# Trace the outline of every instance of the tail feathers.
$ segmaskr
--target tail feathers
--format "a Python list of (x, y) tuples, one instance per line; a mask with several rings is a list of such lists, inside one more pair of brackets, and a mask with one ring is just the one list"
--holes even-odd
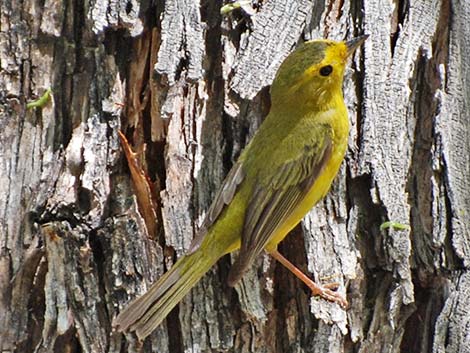
[(117, 316), (113, 322), (113, 326), (120, 331), (124, 331), (128, 329), (137, 321), (142, 317), (152, 304), (160, 298), (169, 288), (176, 283), (180, 276), (178, 268), (174, 266), (167, 272), (155, 283), (151, 287), (145, 294), (137, 298), (127, 305), (123, 311)]
[(213, 265), (218, 260), (210, 260), (203, 257), (200, 251), (193, 254), (179, 259), (176, 264), (155, 283), (151, 287), (146, 293), (129, 304), (114, 320), (113, 325), (117, 330), (122, 331), (128, 330), (135, 331), (141, 341), (152, 332), (165, 318), (170, 312)]

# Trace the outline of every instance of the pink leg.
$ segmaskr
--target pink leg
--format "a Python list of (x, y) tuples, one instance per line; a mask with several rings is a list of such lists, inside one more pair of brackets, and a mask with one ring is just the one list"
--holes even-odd
[(332, 302), (337, 302), (342, 308), (346, 309), (348, 306), (348, 301), (335, 291), (339, 285), (338, 283), (332, 283), (326, 284), (322, 286), (317, 284), (296, 267), (276, 250), (270, 252), (270, 254), (310, 288), (314, 296), (318, 296)]

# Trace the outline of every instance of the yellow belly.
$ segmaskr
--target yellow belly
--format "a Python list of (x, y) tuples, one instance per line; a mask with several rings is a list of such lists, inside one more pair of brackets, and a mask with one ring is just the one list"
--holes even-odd
[[(268, 252), (275, 249), (280, 241), (296, 226), (310, 209), (320, 200), (326, 195), (341, 165), (347, 147), (348, 131), (348, 119), (346, 110), (344, 104), (340, 105), (338, 103), (338, 108), (327, 111), (320, 116), (316, 116), (316, 123), (328, 123), (333, 129), (332, 142), (333, 150), (330, 158), (318, 176), (316, 180), (304, 199), (298, 204), (286, 221), (278, 227), (265, 247)], [(237, 193), (225, 212), (221, 216), (211, 230), (207, 240), (211, 247), (218, 247), (217, 251), (225, 254), (234, 251), (240, 247), (246, 208), (250, 200), (252, 191), (250, 185), (243, 185)]]

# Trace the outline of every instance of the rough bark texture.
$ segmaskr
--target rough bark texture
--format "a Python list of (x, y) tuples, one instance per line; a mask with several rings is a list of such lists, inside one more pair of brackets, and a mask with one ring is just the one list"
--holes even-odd
[[(470, 352), (470, 61), (470, 2), (462, 0), (375, 0), (351, 1), (272, 0), (255, 2), (256, 12), (251, 17), (239, 9), (223, 18), (220, 14), (221, 1), (171, 0), (152, 2), (124, 1), (5, 1), (0, 2), (0, 351), (35, 352)], [(352, 305), (348, 312), (312, 297), (296, 279), (263, 255), (234, 291), (225, 284), (231, 258), (223, 258), (143, 344), (130, 334), (112, 332), (111, 321), (128, 301), (143, 292), (187, 249), (222, 179), (269, 109), (268, 87), (284, 57), (303, 39), (323, 37), (342, 39), (364, 33), (372, 35), (347, 69), (344, 91), (352, 125), (348, 155), (330, 194), (281, 245), (279, 250), (318, 281), (337, 281)], [(136, 192), (117, 131), (123, 131), (135, 154), (128, 150), (144, 184), (148, 180), (149, 199), (142, 202), (145, 186)], [(26, 103), (39, 96), (50, 87), (54, 98), (41, 108), (26, 109)], [(411, 229), (379, 228), (387, 220), (409, 225)], [(152, 204), (153, 210), (138, 210)]]

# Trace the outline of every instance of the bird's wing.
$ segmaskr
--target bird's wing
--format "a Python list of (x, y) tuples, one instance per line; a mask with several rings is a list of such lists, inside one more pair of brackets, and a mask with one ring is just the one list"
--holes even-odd
[(235, 194), (238, 187), (245, 177), (241, 162), (237, 162), (231, 169), (217, 193), (208, 211), (203, 223), (199, 229), (190, 246), (188, 253), (190, 254), (196, 251), (200, 246), (209, 227), (214, 224), (217, 219), (224, 209), (226, 205), (230, 204)]
[(285, 222), (309, 191), (329, 159), (332, 151), (332, 143), (328, 134), (317, 134), (323, 138), (304, 147), (304, 152), (296, 158), (287, 161), (272, 172), (269, 180), (259, 180), (254, 186), (251, 198), (246, 211), (241, 246), (238, 258), (232, 266), (228, 280), (230, 285), (234, 285), (243, 275), (254, 260), (263, 250), (278, 228)]

